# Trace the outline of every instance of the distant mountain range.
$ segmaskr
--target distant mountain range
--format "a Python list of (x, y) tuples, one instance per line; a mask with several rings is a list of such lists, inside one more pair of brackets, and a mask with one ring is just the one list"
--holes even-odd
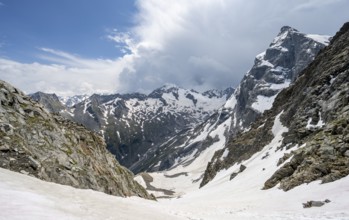
[(52, 112), (59, 113), (69, 119), (82, 124), (91, 130), (102, 134), (109, 149), (123, 165), (135, 172), (166, 170), (182, 163), (188, 164), (203, 151), (213, 145), (218, 146), (216, 150), (223, 147), (228, 137), (248, 129), (252, 123), (265, 111), (270, 109), (277, 94), (284, 88), (288, 87), (297, 77), (300, 71), (304, 69), (314, 58), (319, 51), (330, 41), (328, 36), (302, 34), (294, 28), (285, 26), (271, 43), (267, 50), (256, 56), (255, 63), (251, 70), (245, 75), (237, 89), (229, 88), (223, 91), (213, 90), (207, 91), (201, 94), (193, 90), (188, 90), (169, 84), (155, 90), (148, 95), (138, 93), (126, 94), (79, 96), (60, 98), (53, 94), (45, 94), (41, 93), (31, 94), (32, 98), (42, 103)]
[(136, 93), (128, 94), (100, 95), (96, 94), (89, 97), (83, 96), (76, 96), (68, 98), (60, 98), (53, 94), (45, 94), (41, 92), (30, 95), (33, 99), (40, 102), (50, 111), (55, 113), (59, 113), (66, 118), (82, 124), (91, 130), (101, 134), (105, 139), (108, 149), (114, 154), (121, 164), (132, 169), (136, 172), (147, 170), (140, 162), (147, 159), (143, 157), (147, 151), (151, 149), (156, 150), (161, 145), (177, 134), (185, 130), (200, 124), (216, 111), (220, 106), (224, 104), (234, 91), (233, 87), (222, 91), (216, 90), (211, 90), (201, 93), (191, 90), (187, 90), (171, 84), (167, 84), (162, 87), (155, 90), (148, 95)]

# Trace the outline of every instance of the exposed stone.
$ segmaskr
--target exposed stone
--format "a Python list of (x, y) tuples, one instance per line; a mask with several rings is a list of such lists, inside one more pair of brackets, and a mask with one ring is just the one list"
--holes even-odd
[[(149, 199), (153, 199), (153, 197), (147, 193), (145, 189), (133, 180), (133, 175), (130, 171), (119, 165), (114, 156), (107, 151), (105, 143), (101, 137), (79, 125), (72, 122), (68, 121), (57, 115), (52, 115), (46, 111), (43, 107), (7, 83), (0, 81), (0, 108), (1, 112), (0, 117), (0, 134), (2, 137), (0, 141), (0, 167), (1, 167), (39, 178), (44, 180), (79, 188), (96, 190), (110, 194), (124, 197), (129, 196), (138, 196)], [(6, 134), (5, 138), (2, 134)]]
[(279, 166), (283, 163), (288, 159), (290, 158), (292, 154), (289, 153), (285, 153), (283, 157), (278, 160), (277, 166)]
[(344, 154), (344, 156), (349, 157), (349, 150), (347, 150)]
[(1, 145), (0, 146), (0, 151), (6, 152), (10, 150), (9, 146), (7, 144), (3, 144)]
[(245, 165), (241, 164), (239, 170), (240, 173), (244, 171), (247, 167)]
[(303, 208), (319, 207), (320, 207), (326, 204), (327, 203), (331, 202), (331, 201), (327, 199), (324, 201), (309, 201), (305, 203), (303, 203)]
[(235, 172), (230, 175), (230, 180), (234, 179), (238, 174), (244, 171), (247, 167), (245, 165), (241, 164), (239, 170), (239, 172)]
[(239, 173), (235, 173), (235, 172), (230, 175), (230, 180), (234, 179), (238, 174)]
[(38, 161), (34, 159), (30, 156), (28, 157), (29, 161), (31, 167), (32, 165), (33, 170), (34, 168), (35, 170), (40, 168), (41, 166), (41, 165)]
[(27, 175), (30, 173), (24, 170), (20, 170), (20, 173)]

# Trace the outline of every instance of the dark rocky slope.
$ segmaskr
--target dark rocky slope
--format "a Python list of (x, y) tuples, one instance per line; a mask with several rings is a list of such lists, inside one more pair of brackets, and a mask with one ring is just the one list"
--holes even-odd
[(48, 181), (66, 185), (70, 185), (77, 188), (91, 189), (119, 196), (138, 196), (149, 199), (152, 198), (143, 187), (133, 180), (133, 174), (118, 163), (113, 155), (108, 152), (103, 138), (75, 123), (68, 121), (57, 115), (52, 115), (45, 110), (43, 106), (34, 101), (20, 91), (5, 82), (0, 80), (0, 167), (30, 175)]
[[(294, 149), (289, 154), (285, 154), (278, 162), (278, 170), (265, 182), (264, 190), (280, 184), (280, 189), (289, 190), (301, 184), (319, 180), (323, 183), (334, 181), (349, 174), (349, 26), (347, 22), (333, 39), (328, 47), (321, 51), (314, 61), (301, 73), (299, 78), (288, 88), (283, 90), (276, 98), (272, 108), (264, 113), (258, 121), (252, 125), (250, 130), (237, 136), (229, 141), (225, 149), (217, 151), (207, 167), (201, 186), (206, 184), (215, 177), (218, 171), (229, 168), (234, 164), (242, 162), (261, 150), (274, 138), (271, 130), (276, 116), (281, 113), (281, 123), (288, 128), (288, 132), (283, 134), (284, 138), (280, 148)], [(222, 155), (226, 149), (230, 152), (222, 159)]]

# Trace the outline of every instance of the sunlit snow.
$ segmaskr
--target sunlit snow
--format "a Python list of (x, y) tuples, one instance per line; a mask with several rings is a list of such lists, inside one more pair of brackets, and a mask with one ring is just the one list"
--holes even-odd
[[(331, 183), (322, 184), (318, 181), (299, 186), (287, 192), (282, 191), (276, 187), (268, 190), (262, 190), (265, 181), (276, 171), (278, 159), (291, 150), (276, 150), (283, 138), (282, 134), (288, 130), (280, 121), (281, 112), (275, 119), (272, 131), (274, 139), (259, 152), (243, 163), (248, 168), (233, 179), (229, 180), (230, 174), (239, 169), (239, 163), (218, 173), (214, 180), (203, 188), (190, 191), (178, 198), (166, 199), (161, 199), (157, 202), (134, 197), (130, 198), (120, 198), (89, 190), (83, 190), (42, 181), (31, 177), (6, 170), (0, 168), (0, 219), (27, 219), (31, 220), (56, 219), (103, 219), (114, 220), (118, 219), (132, 220), (181, 219), (224, 220), (228, 219), (245, 220), (308, 220), (313, 219), (319, 220), (332, 219), (349, 220), (349, 192), (348, 188), (349, 182), (349, 176)], [(319, 207), (304, 209), (302, 204), (310, 200), (322, 201), (328, 198), (331, 202)], [(181, 179), (177, 179), (179, 182), (184, 179), (189, 179), (187, 175), (180, 175)], [(173, 190), (180, 183), (173, 183)], [(267, 152), (270, 154), (267, 158), (262, 159)]]
[(272, 107), (275, 97), (278, 95), (271, 96), (269, 97), (261, 95), (258, 95), (257, 98), (256, 102), (255, 102), (252, 104), (252, 108), (262, 113), (266, 110), (272, 109), (270, 108)]
[(331, 36), (323, 35), (311, 34), (307, 34), (306, 37), (313, 39), (313, 40), (325, 45), (328, 45), (329, 43), (329, 39), (330, 41)]

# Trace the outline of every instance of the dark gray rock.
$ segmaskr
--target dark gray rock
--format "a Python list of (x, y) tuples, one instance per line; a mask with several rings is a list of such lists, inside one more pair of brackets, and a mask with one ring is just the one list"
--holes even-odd
[(241, 164), (239, 170), (240, 173), (244, 171), (247, 167), (246, 166)]
[(239, 170), (239, 172), (237, 173), (235, 172), (230, 175), (230, 180), (234, 179), (238, 174), (244, 171), (247, 167), (241, 164)]
[(331, 201), (327, 199), (324, 201), (309, 201), (305, 203), (303, 203), (303, 208), (309, 208), (316, 207), (320, 207), (326, 204), (327, 203), (331, 202)]
[(234, 179), (234, 178), (239, 174), (235, 172), (230, 175), (230, 180)]

